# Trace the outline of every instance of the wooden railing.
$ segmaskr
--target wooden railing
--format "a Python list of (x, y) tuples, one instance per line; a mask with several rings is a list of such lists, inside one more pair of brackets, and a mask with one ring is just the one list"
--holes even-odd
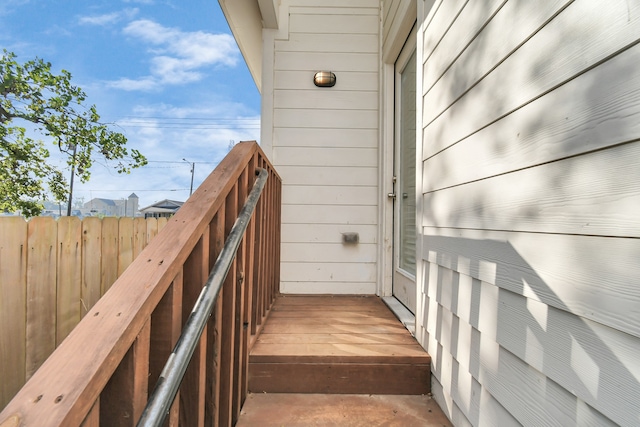
[(145, 406), (149, 390), (153, 389), (163, 367), (200, 292), (255, 179), (255, 169), (264, 168), (270, 173), (266, 186), (217, 300), (217, 304), (200, 340), (168, 417), (170, 426), (234, 425), (247, 392), (248, 355), (277, 292), (279, 280), (280, 214), (280, 178), (255, 142), (239, 143), (99, 301), (0, 414), (0, 427), (19, 426), (135, 426)]

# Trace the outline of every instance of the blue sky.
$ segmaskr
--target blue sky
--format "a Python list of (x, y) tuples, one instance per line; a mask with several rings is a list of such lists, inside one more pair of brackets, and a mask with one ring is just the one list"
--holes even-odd
[(20, 62), (38, 57), (52, 63), (55, 72), (65, 69), (72, 74), (72, 82), (88, 93), (87, 105), (95, 104), (103, 122), (115, 123), (112, 129), (126, 134), (131, 148), (139, 149), (150, 161), (149, 165), (128, 175), (120, 175), (101, 164), (93, 165), (91, 181), (85, 184), (74, 182), (74, 199), (88, 201), (93, 198), (123, 199), (133, 192), (139, 196), (141, 208), (163, 199), (184, 200), (188, 197), (191, 177), (191, 165), (182, 161), (195, 162), (194, 190), (227, 152), (232, 141), (257, 140), (259, 136), (260, 97), (216, 0), (193, 0), (185, 2), (173, 0), (3, 0), (0, 4), (0, 47), (16, 53)]

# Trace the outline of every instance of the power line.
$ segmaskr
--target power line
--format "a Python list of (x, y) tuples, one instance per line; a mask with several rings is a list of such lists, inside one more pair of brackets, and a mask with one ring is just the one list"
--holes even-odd
[[(157, 160), (147, 160), (147, 163), (158, 163), (179, 164), (185, 164), (185, 161), (177, 161)], [(186, 163), (207, 164), (217, 164), (220, 162), (218, 161), (213, 161), (207, 162), (201, 161), (198, 161), (194, 162), (186, 162)]]
[(146, 189), (119, 189), (115, 190), (95, 189), (84, 189), (74, 190), (74, 193), (79, 193), (84, 192), (82, 193), (94, 192), (98, 193), (107, 192), (163, 192), (168, 191), (172, 192), (183, 191), (189, 191), (189, 188), (182, 189), (160, 189), (156, 190)]
[(231, 128), (248, 129), (260, 129), (260, 119), (252, 118), (232, 118), (200, 117), (170, 117), (148, 116), (123, 116), (114, 121), (114, 124), (123, 127), (179, 129), (185, 128), (206, 130), (211, 129), (227, 129)]
[(190, 120), (213, 121), (260, 121), (260, 118), (233, 118), (211, 117), (173, 117), (151, 116), (120, 116), (121, 118), (128, 119), (144, 119), (167, 120)]
[(165, 124), (161, 125), (143, 124), (134, 124), (117, 122), (116, 125), (125, 128), (136, 128), (159, 129), (184, 129), (205, 130), (228, 129), (257, 130), (261, 127), (258, 125), (236, 126), (212, 125), (208, 125), (204, 124), (200, 125), (196, 124)]

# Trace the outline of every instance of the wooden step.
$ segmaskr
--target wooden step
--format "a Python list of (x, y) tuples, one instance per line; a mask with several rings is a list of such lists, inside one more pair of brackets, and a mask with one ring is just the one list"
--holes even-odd
[(249, 390), (254, 393), (385, 394), (412, 395), (428, 394), (430, 390), (430, 357), (377, 296), (284, 296), (277, 299), (261, 334), (251, 352), (249, 359)]

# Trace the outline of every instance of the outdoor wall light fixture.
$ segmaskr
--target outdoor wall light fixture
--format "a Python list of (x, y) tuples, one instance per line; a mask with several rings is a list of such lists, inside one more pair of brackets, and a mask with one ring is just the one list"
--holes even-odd
[(314, 84), (318, 87), (333, 87), (336, 83), (336, 76), (333, 72), (327, 71), (319, 71), (314, 76)]

